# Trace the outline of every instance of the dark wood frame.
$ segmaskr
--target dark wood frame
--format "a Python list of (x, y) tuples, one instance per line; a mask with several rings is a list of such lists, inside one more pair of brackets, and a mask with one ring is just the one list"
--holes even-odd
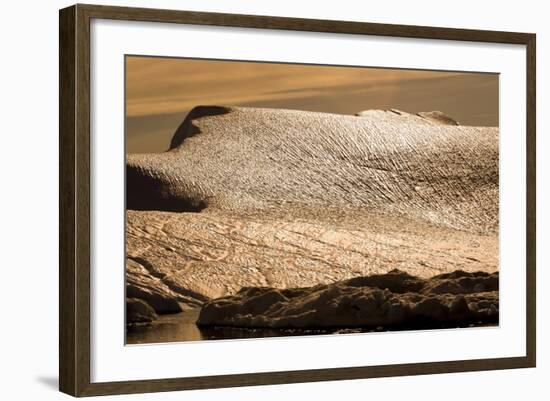
[[(61, 391), (74, 396), (84, 396), (257, 385), (365, 378), (532, 367), (536, 365), (536, 313), (535, 218), (536, 214), (535, 185), (536, 57), (536, 34), (396, 25), (244, 15), (101, 6), (78, 4), (61, 10), (59, 16), (60, 38), (60, 115), (60, 176), (60, 220), (59, 367), (59, 387)], [(228, 375), (218, 376), (94, 383), (90, 383), (90, 163), (90, 22), (92, 18), (238, 27), (403, 37), (518, 44), (526, 46), (527, 86), (527, 166), (526, 289), (527, 293), (526, 356), (518, 357), (359, 367)]]

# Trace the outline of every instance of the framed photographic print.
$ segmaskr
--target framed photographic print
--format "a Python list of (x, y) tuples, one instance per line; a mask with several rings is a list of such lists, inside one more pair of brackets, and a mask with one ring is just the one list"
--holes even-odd
[(76, 396), (130, 393), (531, 367), (535, 367), (535, 34), (83, 5), (60, 10), (60, 391)]

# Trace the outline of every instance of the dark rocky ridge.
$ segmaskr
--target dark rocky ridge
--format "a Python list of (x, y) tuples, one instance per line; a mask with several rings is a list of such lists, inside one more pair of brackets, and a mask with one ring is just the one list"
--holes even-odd
[(437, 327), (450, 323), (457, 325), (472, 322), (479, 324), (494, 324), (498, 322), (498, 273), (475, 272), (471, 273), (460, 271), (435, 276), (429, 279), (422, 279), (394, 269), (386, 274), (355, 278), (327, 285), (319, 285), (307, 288), (278, 289), (263, 287), (242, 288), (237, 294), (210, 301), (203, 306), (198, 321), (199, 326), (225, 326), (255, 328), (300, 329), (325, 328), (381, 327), (390, 328), (419, 325)]

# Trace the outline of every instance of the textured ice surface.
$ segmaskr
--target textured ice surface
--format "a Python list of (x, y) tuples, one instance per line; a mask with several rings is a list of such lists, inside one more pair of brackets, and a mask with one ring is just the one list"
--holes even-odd
[(212, 299), (236, 294), (244, 287), (296, 288), (330, 284), (356, 277), (383, 274), (395, 269), (423, 278), (457, 270), (495, 272), (498, 268), (498, 128), (458, 126), (451, 118), (436, 112), (412, 115), (396, 111), (370, 111), (354, 116), (284, 110), (210, 106), (194, 108), (173, 137), (171, 151), (158, 154), (134, 154), (127, 157), (127, 277), (133, 296), (171, 309), (172, 299), (184, 307), (197, 307)]

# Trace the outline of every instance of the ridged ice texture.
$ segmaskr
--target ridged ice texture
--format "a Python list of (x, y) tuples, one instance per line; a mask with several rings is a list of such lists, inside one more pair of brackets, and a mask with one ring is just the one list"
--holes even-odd
[(195, 307), (208, 299), (234, 294), (243, 287), (266, 287), (281, 288), (306, 287), (316, 284), (327, 284), (360, 276), (383, 274), (396, 268), (413, 275), (425, 278), (438, 274), (459, 270), (493, 272), (498, 270), (498, 237), (494, 235), (482, 235), (376, 213), (364, 213), (348, 216), (330, 214), (335, 220), (321, 222), (310, 219), (309, 215), (270, 216), (204, 212), (200, 213), (183, 213), (129, 210), (127, 214), (126, 237), (128, 293), (137, 298), (136, 289), (147, 293), (144, 299), (148, 301), (153, 297), (173, 298), (190, 307)]
[(419, 124), (428, 125), (452, 125), (456, 126), (460, 124), (449, 116), (439, 111), (423, 112), (418, 113), (415, 115), (395, 109), (391, 109), (387, 110), (367, 110), (357, 113), (357, 116), (393, 123)]
[(314, 214), (333, 208), (354, 211), (374, 211), (418, 219), (450, 228), (485, 234), (495, 233), (498, 229), (498, 128), (448, 125), (437, 115), (426, 123), (427, 117), (401, 118), (382, 118), (376, 113), (363, 113), (362, 117), (287, 110), (228, 107), (199, 106), (193, 110), (175, 135), (169, 153), (130, 155), (127, 160), (128, 192), (134, 198), (147, 197), (147, 209), (163, 210), (163, 202), (169, 200), (171, 205), (184, 205), (181, 210), (199, 210), (204, 208), (242, 213), (277, 213), (282, 210), (315, 210)]

